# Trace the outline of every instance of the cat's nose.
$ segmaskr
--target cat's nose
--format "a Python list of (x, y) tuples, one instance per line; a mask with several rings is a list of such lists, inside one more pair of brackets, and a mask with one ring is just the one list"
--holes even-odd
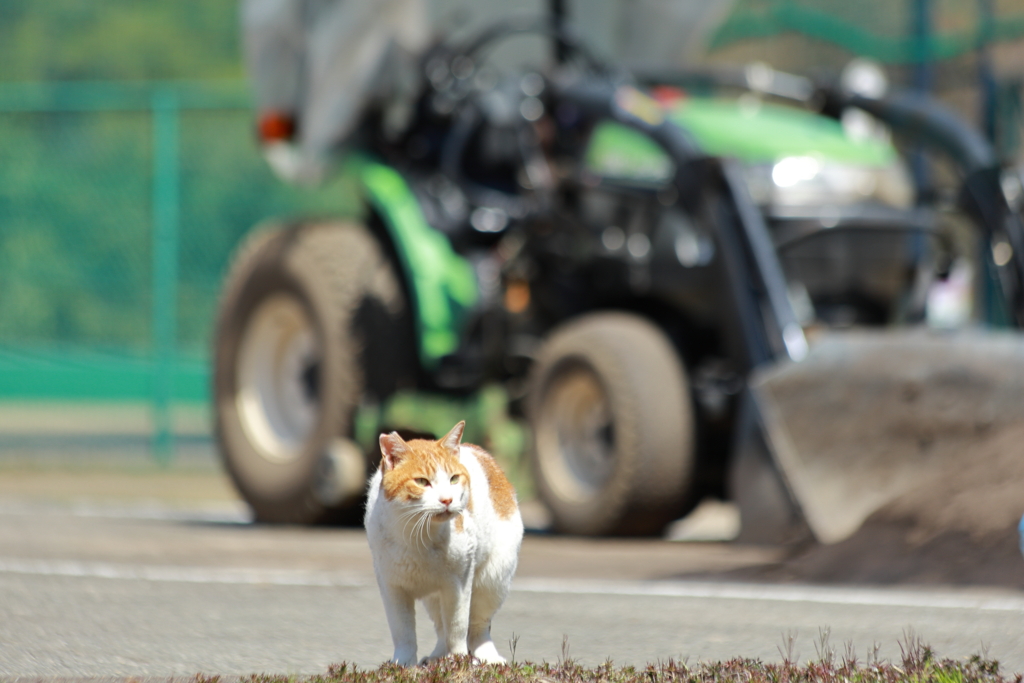
[(450, 497), (447, 498), (441, 498), (440, 497), (439, 502), (447, 507), (451, 505), (453, 499)]

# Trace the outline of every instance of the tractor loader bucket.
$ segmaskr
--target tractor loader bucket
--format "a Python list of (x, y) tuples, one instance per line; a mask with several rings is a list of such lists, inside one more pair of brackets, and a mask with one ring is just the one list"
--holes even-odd
[[(976, 445), (997, 438), (1003, 431), (1024, 424), (1024, 337), (1021, 333), (969, 331), (943, 334), (925, 330), (889, 331), (864, 330), (822, 333), (802, 362), (782, 362), (755, 373), (750, 382), (751, 393), (759, 412), (769, 451), (789, 493), (817, 541), (835, 543), (852, 535), (869, 516), (914, 488), (942, 478), (954, 478), (967, 469), (987, 466)], [(1024, 443), (1018, 445), (1024, 458)]]
[[(919, 518), (935, 516), (928, 509), (911, 510), (929, 497), (921, 493), (936, 489), (959, 496), (978, 496), (959, 481), (998, 461), (1024, 455), (1024, 446), (1011, 437), (1024, 427), (1024, 284), (1024, 222), (1008, 204), (1001, 188), (998, 156), (980, 134), (936, 102), (911, 94), (882, 100), (854, 97), (845, 104), (863, 109), (889, 125), (896, 134), (940, 152), (958, 168), (962, 178), (961, 207), (974, 221), (981, 240), (1011, 256), (997, 261), (982, 249), (982, 269), (995, 274), (1006, 319), (1017, 331), (972, 330), (940, 332), (923, 328), (832, 329), (806, 341), (786, 294), (786, 281), (765, 227), (739, 182), (725, 174), (739, 220), (736, 232), (721, 234), (727, 257), (731, 240), (745, 248), (736, 250), (731, 280), (740, 321), (746, 326), (751, 373), (738, 420), (729, 485), (742, 517), (741, 541), (788, 543), (811, 534), (821, 543), (835, 543), (851, 536), (872, 514), (911, 513)], [(1004, 324), (997, 316), (982, 322)]]

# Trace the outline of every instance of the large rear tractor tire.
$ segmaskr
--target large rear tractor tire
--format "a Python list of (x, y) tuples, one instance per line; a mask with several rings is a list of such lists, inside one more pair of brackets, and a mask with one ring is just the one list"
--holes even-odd
[(365, 456), (352, 440), (354, 415), (361, 401), (391, 392), (415, 353), (405, 342), (411, 335), (405, 296), (394, 267), (375, 237), (363, 226), (348, 222), (324, 221), (258, 230), (239, 248), (225, 281), (216, 324), (213, 392), (217, 443), (232, 481), (260, 521), (303, 524), (359, 517), (368, 464)]
[(556, 330), (540, 348), (531, 376), (528, 401), (533, 434), (532, 463), (538, 494), (551, 511), (556, 531), (585, 535), (640, 535), (657, 533), (684, 510), (692, 483), (695, 457), (694, 420), (686, 373), (674, 347), (663, 331), (644, 318), (624, 313), (600, 313), (584, 316)]

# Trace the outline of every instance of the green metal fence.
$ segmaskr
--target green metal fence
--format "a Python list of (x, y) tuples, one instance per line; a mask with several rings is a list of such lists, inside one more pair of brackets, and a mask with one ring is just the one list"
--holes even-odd
[(69, 401), (148, 402), (152, 408), (155, 452), (165, 457), (171, 452), (171, 412), (173, 404), (207, 402), (210, 334), (219, 285), (233, 247), (251, 226), (273, 215), (348, 212), (354, 207), (353, 196), (342, 182), (313, 192), (291, 189), (273, 178), (259, 157), (253, 139), (248, 93), (244, 83), (78, 83), (0, 84), (0, 401)]
[(911, 64), (955, 59), (975, 51), (979, 46), (995, 42), (1004, 43), (1024, 39), (1024, 5), (1018, 0), (861, 0), (854, 2), (846, 0), (736, 0), (728, 17), (716, 30), (709, 43), (712, 50), (742, 41), (771, 38), (787, 34), (800, 34), (821, 44), (835, 46), (852, 55), (866, 56), (888, 64)]

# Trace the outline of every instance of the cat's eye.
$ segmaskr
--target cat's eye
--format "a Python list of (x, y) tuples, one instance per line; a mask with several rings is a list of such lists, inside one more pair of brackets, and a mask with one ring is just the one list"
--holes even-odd
[(431, 484), (430, 480), (425, 478), (420, 477), (413, 480), (419, 485), (425, 487), (429, 487)]
[(456, 474), (451, 477), (450, 482), (451, 484), (455, 484), (459, 482), (460, 476)]

